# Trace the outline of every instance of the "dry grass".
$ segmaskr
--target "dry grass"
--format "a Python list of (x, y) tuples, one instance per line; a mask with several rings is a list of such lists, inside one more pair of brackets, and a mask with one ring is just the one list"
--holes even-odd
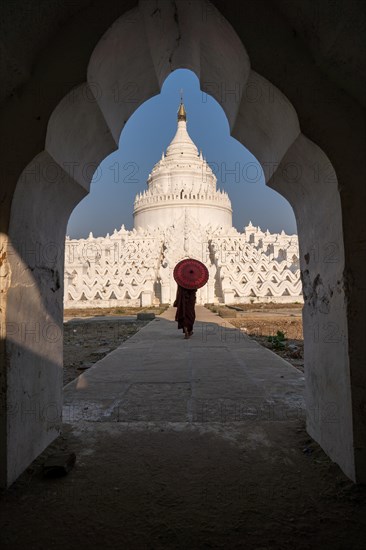
[(101, 308), (82, 308), (64, 309), (64, 315), (65, 319), (71, 319), (75, 317), (81, 317), (85, 318), (90, 317), (114, 316), (135, 315), (141, 312), (152, 312), (156, 315), (160, 314), (166, 310), (168, 306), (166, 305), (162, 305), (158, 307), (129, 307)]

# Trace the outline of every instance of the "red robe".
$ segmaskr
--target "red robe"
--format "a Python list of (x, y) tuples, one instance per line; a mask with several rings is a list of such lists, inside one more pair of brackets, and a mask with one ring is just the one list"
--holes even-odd
[(178, 323), (178, 329), (183, 329), (184, 333), (184, 327), (187, 327), (188, 332), (192, 332), (195, 319), (195, 315), (196, 289), (186, 289), (178, 285), (176, 299), (173, 305), (177, 308), (175, 319)]

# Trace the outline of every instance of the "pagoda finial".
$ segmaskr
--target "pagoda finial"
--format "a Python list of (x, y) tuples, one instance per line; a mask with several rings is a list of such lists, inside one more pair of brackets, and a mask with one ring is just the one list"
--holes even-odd
[(183, 102), (183, 89), (181, 89), (180, 92), (180, 104), (178, 112), (178, 121), (182, 121), (180, 120), (186, 121), (186, 113), (185, 108)]

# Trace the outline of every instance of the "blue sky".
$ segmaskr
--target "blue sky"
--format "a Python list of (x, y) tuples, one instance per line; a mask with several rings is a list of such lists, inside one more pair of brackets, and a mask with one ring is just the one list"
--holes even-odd
[(66, 233), (72, 238), (87, 237), (91, 230), (95, 236), (103, 236), (124, 224), (128, 230), (133, 227), (133, 202), (136, 194), (146, 189), (146, 181), (149, 173), (174, 136), (177, 123), (177, 112), (180, 100), (180, 90), (183, 89), (184, 102), (187, 113), (187, 126), (189, 134), (216, 174), (218, 187), (227, 191), (232, 202), (233, 214), (233, 225), (240, 231), (250, 221), (264, 229), (279, 233), (283, 228), (289, 234), (297, 233), (296, 224), (292, 208), (282, 196), (265, 186), (259, 165), (254, 156), (229, 134), (229, 126), (224, 111), (214, 99), (200, 91), (198, 78), (193, 72), (183, 69), (174, 72), (165, 80), (161, 93), (142, 104), (128, 121), (121, 135), (118, 150), (110, 155), (103, 161), (94, 175), (90, 194), (73, 210)]

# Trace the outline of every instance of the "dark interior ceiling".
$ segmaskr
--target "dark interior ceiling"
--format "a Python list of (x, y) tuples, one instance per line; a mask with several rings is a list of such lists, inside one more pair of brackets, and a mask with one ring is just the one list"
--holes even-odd
[[(261, 63), (254, 39), (247, 44), (245, 40), (245, 34), (250, 32), (246, 27), (246, 22), (256, 17), (257, 25), (251, 32), (257, 34), (258, 50), (263, 50), (266, 34), (266, 27), (276, 26), (276, 19), (271, 16), (274, 12), (291, 31), (306, 50), (316, 66), (338, 87), (344, 90), (361, 104), (365, 106), (366, 71), (366, 2), (361, 0), (249, 0), (240, 2), (236, 0), (212, 0), (241, 36), (249, 52), (254, 68)], [(37, 0), (36, 2), (20, 0), (2, 0), (0, 10), (0, 101), (6, 98), (29, 79), (38, 54), (46, 47), (49, 40), (74, 18), (82, 16), (84, 10), (98, 9), (105, 22), (110, 24), (123, 12), (137, 5), (137, 0), (93, 0)], [(266, 44), (264, 55), (268, 56), (276, 49), (276, 43)], [(96, 25), (95, 42), (98, 42), (100, 32)], [(80, 41), (83, 41), (83, 29), (80, 27)], [(276, 40), (281, 41), (281, 29)]]

